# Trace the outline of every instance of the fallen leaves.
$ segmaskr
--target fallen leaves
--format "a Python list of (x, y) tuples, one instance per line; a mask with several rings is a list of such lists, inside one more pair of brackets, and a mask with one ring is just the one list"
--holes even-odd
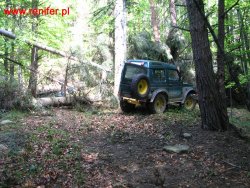
[[(196, 126), (199, 122), (198, 118), (189, 113), (170, 111), (160, 115), (153, 115), (138, 113), (127, 115), (116, 113), (81, 113), (73, 111), (58, 109), (52, 109), (52, 116), (30, 116), (24, 119), (19, 129), (21, 134), (27, 135), (28, 139), (23, 149), (4, 158), (0, 158), (0, 176), (0, 185), (6, 185), (28, 187), (84, 187), (130, 187), (143, 187), (144, 183), (151, 183), (159, 185), (181, 187), (187, 185), (191, 187), (208, 186), (215, 187), (222, 182), (232, 186), (249, 184), (248, 175), (249, 164), (247, 159), (249, 152), (246, 145), (233, 137), (230, 137), (230, 142), (226, 141), (221, 133), (204, 132)], [(190, 146), (190, 152), (182, 154), (172, 154), (162, 151), (162, 146), (172, 144), (186, 144)], [(192, 135), (189, 139), (179, 136), (182, 129)], [(242, 166), (239, 161), (244, 162), (245, 169), (240, 169), (231, 165)], [(159, 181), (153, 172), (156, 168), (160, 171), (157, 177), (161, 177)], [(172, 184), (176, 177), (178, 181)], [(9, 184), (12, 179), (15, 184)]]

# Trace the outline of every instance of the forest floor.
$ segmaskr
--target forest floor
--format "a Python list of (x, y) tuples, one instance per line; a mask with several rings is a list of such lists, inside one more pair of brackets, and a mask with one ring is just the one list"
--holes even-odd
[[(107, 109), (87, 109), (83, 112), (60, 108), (53, 108), (47, 111), (27, 113), (14, 112), (3, 114), (2, 119), (8, 119), (14, 122), (4, 125), (0, 125), (0, 145), (4, 146), (9, 151), (0, 153), (0, 187), (85, 187), (89, 188), (96, 187), (113, 187), (117, 188), (134, 187), (149, 188), (158, 187), (250, 187), (250, 145), (249, 141), (239, 139), (233, 132), (214, 132), (202, 130), (200, 126), (200, 120), (198, 111), (188, 112), (173, 108), (160, 115), (149, 114), (142, 109), (132, 114), (127, 115), (120, 112)], [(164, 145), (184, 144), (190, 146), (190, 150), (185, 153), (169, 153), (163, 150)], [(190, 133), (192, 138), (183, 138), (181, 133)], [(246, 121), (250, 121), (249, 116), (246, 116)]]

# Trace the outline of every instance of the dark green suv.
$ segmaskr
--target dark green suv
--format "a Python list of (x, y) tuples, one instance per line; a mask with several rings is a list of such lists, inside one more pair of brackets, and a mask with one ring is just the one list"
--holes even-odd
[(195, 96), (196, 92), (193, 85), (184, 83), (183, 82), (180, 76), (180, 73), (175, 65), (156, 61), (146, 60), (128, 60), (125, 64), (122, 72), (120, 85), (119, 92), (120, 106), (123, 112), (129, 112), (133, 110), (136, 106), (143, 105), (147, 106), (151, 112), (156, 113), (163, 113), (166, 109), (168, 103), (179, 103), (180, 105), (184, 105), (185, 108), (189, 110), (194, 109), (196, 102)]

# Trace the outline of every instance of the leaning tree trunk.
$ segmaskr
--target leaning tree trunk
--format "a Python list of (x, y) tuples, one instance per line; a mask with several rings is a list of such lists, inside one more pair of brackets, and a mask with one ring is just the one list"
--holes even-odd
[(188, 14), (190, 25), (190, 31), (192, 42), (193, 56), (195, 64), (196, 76), (197, 87), (199, 99), (199, 105), (201, 113), (202, 123), (202, 128), (212, 130), (227, 130), (227, 116), (222, 112), (223, 106), (221, 103), (221, 98), (216, 86), (215, 75), (213, 71), (212, 60), (212, 56), (209, 42), (208, 37), (208, 33), (205, 21), (198, 9), (199, 8), (204, 14), (204, 5), (202, 0), (187, 0), (187, 6)]
[(120, 81), (121, 79), (121, 72), (124, 65), (124, 62), (126, 58), (126, 7), (125, 0), (116, 0), (115, 7), (115, 74), (114, 91), (114, 95), (117, 96), (118, 94)]

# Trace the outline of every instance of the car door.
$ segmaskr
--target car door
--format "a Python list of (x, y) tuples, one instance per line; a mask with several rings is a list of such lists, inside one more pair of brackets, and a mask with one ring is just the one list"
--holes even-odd
[(152, 69), (151, 74), (152, 83), (151, 85), (151, 89), (154, 90), (161, 88), (165, 89), (167, 85), (166, 82), (167, 82), (166, 78), (166, 74), (165, 69), (155, 68), (157, 69)]
[(179, 74), (177, 70), (175, 69), (168, 69), (167, 72), (167, 87), (169, 98), (170, 100), (175, 101), (176, 101), (182, 98), (182, 82), (181, 82)]

